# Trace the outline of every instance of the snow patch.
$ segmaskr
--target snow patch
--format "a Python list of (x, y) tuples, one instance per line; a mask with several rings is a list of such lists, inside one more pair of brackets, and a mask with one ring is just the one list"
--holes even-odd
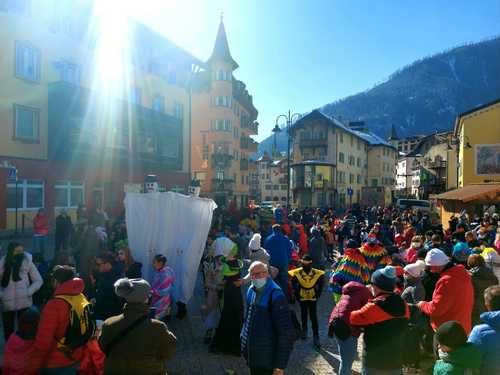
[(460, 80), (456, 71), (455, 67), (456, 59), (454, 55), (453, 58), (452, 56), (448, 62), (448, 66), (449, 65), (453, 75), (456, 81), (460, 82)]

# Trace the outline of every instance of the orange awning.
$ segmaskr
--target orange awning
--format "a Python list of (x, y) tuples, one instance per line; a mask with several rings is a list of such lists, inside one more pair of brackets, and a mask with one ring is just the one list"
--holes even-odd
[(500, 202), (500, 184), (477, 184), (473, 185), (468, 185), (462, 188), (452, 190), (432, 197), (439, 200), (454, 200), (464, 202), (478, 201), (479, 203), (483, 202), (486, 203), (495, 203)]

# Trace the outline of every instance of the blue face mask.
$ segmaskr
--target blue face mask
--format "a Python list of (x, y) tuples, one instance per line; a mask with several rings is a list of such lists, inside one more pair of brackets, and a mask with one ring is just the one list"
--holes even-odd
[(260, 289), (264, 287), (267, 281), (267, 278), (259, 278), (257, 279), (253, 279), (251, 280), (252, 284), (256, 289)]

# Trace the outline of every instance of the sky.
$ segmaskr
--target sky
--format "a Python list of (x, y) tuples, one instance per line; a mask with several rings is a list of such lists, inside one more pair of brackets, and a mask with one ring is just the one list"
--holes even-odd
[(416, 60), (468, 42), (475, 42), (500, 34), (500, 0), (421, 0), (417, 1), (391, 0), (160, 0), (122, 1), (120, 6), (131, 15), (205, 62), (210, 56), (222, 12), (232, 57), (241, 65), (234, 73), (235, 77), (245, 82), (259, 112), (260, 130), (256, 139), (261, 140), (270, 135), (278, 115), (289, 111), (303, 113), (331, 102), (370, 88), (383, 81), (396, 70)]

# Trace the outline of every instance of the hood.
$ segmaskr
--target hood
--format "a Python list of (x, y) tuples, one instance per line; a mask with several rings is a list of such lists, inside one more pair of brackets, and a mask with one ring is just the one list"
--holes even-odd
[(482, 322), (487, 324), (497, 331), (500, 331), (500, 311), (487, 311), (489, 312), (485, 312), (480, 315), (480, 318)]
[(351, 281), (347, 283), (342, 287), (342, 294), (353, 296), (357, 295), (366, 296), (367, 298), (371, 297), (371, 293), (369, 289), (364, 285), (358, 282), (352, 281)]
[(407, 315), (407, 306), (404, 300), (398, 295), (394, 293), (387, 294), (386, 293), (379, 295), (371, 301), (374, 303), (387, 313), (394, 317), (403, 317)]
[(479, 369), (481, 365), (481, 354), (474, 345), (470, 343), (466, 343), (466, 344), (455, 350), (451, 352), (446, 353), (440, 352), (439, 357), (445, 362), (455, 364), (467, 369)]
[(471, 269), (469, 271), (472, 277), (476, 279), (482, 279), (480, 280), (490, 281), (493, 285), (498, 284), (498, 280), (497, 278), (491, 269), (486, 266), (478, 266), (480, 267), (475, 267)]
[(83, 292), (84, 288), (84, 282), (82, 279), (78, 278), (73, 278), (75, 279), (70, 280), (59, 285), (57, 289), (55, 290), (54, 295), (77, 295)]
[(440, 278), (444, 277), (448, 277), (454, 280), (458, 280), (458, 279), (464, 282), (471, 279), (469, 274), (463, 265), (457, 264), (459, 265), (454, 265), (447, 269), (445, 269), (442, 273)]

